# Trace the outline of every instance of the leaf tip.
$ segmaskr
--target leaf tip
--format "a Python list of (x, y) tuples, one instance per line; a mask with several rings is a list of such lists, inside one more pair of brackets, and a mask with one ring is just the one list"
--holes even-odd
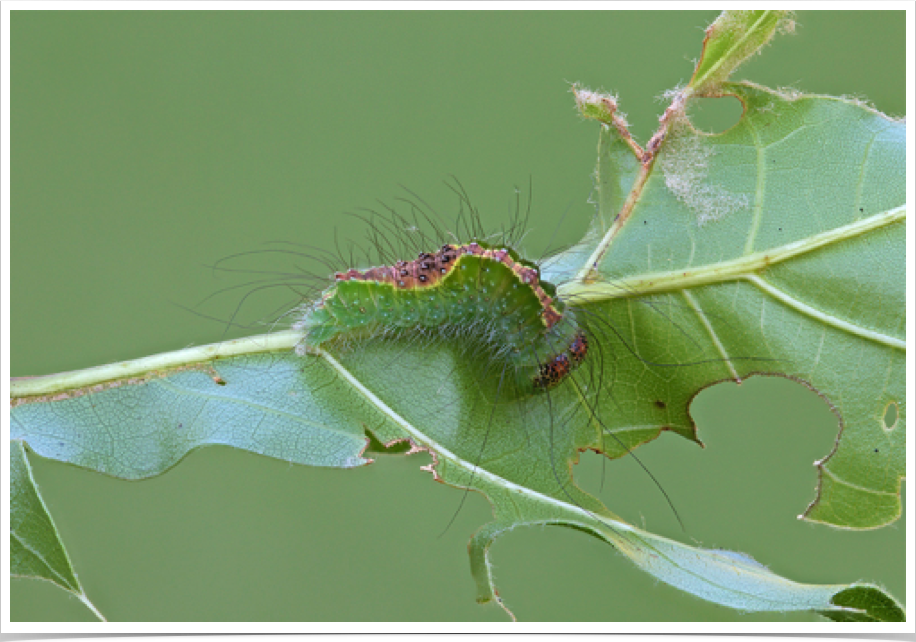
[(830, 600), (830, 604), (835, 608), (828, 610), (818, 611), (821, 615), (829, 619), (840, 622), (906, 622), (905, 610), (898, 601), (885, 590), (878, 586), (864, 583), (857, 583), (834, 594)]
[(689, 85), (692, 92), (701, 95), (714, 95), (722, 83), (726, 82), (738, 67), (768, 44), (776, 33), (795, 33), (796, 24), (792, 13), (787, 11), (759, 11), (741, 10), (739, 11), (725, 11), (706, 29), (701, 56)]

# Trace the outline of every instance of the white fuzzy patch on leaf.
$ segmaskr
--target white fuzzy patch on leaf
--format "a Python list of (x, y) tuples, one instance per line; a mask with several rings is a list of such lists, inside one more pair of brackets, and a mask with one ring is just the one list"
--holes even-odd
[(665, 178), (666, 187), (683, 203), (697, 215), (697, 224), (702, 225), (719, 220), (731, 213), (749, 207), (749, 199), (747, 195), (738, 195), (729, 192), (719, 185), (708, 183), (709, 163), (715, 152), (714, 148), (704, 144), (701, 136), (686, 134), (669, 139), (662, 154), (658, 160)]

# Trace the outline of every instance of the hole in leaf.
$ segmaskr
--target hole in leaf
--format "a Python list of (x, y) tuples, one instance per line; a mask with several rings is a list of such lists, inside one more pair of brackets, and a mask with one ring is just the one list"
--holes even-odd
[(896, 402), (892, 401), (885, 408), (883, 419), (885, 430), (891, 430), (895, 428), (898, 420), (898, 408)]
[(712, 134), (719, 134), (726, 131), (738, 123), (743, 113), (743, 106), (740, 100), (733, 96), (722, 96), (724, 97), (695, 99), (691, 104), (688, 110), (689, 117), (694, 126), (701, 131)]

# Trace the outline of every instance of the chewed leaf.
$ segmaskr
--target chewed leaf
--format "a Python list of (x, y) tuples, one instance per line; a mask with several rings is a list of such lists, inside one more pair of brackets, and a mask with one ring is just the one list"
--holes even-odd
[(45, 580), (54, 584), (75, 596), (101, 620), (105, 619), (88, 599), (72, 567), (71, 562), (55, 525), (39, 492), (22, 442), (14, 440), (10, 445), (10, 574), (15, 577)]
[[(819, 492), (805, 518), (850, 528), (872, 528), (894, 521), (900, 514), (899, 484), (904, 473), (905, 421), (904, 367), (905, 126), (856, 103), (818, 96), (788, 96), (744, 84), (725, 86), (744, 102), (746, 114), (734, 128), (718, 136), (704, 135), (683, 124), (671, 133), (633, 208), (598, 213), (615, 224), (595, 243), (584, 273), (560, 289), (565, 295), (589, 304), (620, 340), (603, 357), (617, 369), (618, 387), (635, 381), (616, 401), (606, 397), (603, 415), (612, 430), (638, 425), (647, 435), (651, 426), (693, 436), (688, 406), (697, 391), (721, 379), (738, 380), (759, 372), (783, 375), (807, 383), (829, 402), (841, 421), (836, 449), (822, 455)], [(896, 408), (896, 422), (885, 426), (885, 415), (889, 406)], [(691, 364), (668, 372), (648, 364)], [(609, 153), (627, 153), (604, 138)], [(867, 382), (882, 382), (877, 390)]]
[[(610, 518), (587, 513), (572, 506), (567, 506), (566, 521), (548, 522), (529, 521), (525, 525), (539, 525), (555, 523), (587, 531), (613, 545), (627, 556), (638, 566), (658, 579), (706, 600), (744, 611), (766, 612), (817, 611), (826, 617), (840, 621), (905, 621), (903, 611), (893, 598), (877, 587), (869, 585), (821, 585), (801, 584), (780, 577), (755, 560), (741, 553), (692, 547), (646, 532)], [(494, 588), (488, 550), (495, 538), (518, 526), (510, 521), (497, 521), (482, 528), (473, 538), (470, 550), (473, 571), (478, 587), (478, 601), (499, 600)], [(534, 501), (527, 497), (520, 501)]]
[(346, 389), (332, 387), (334, 373), (317, 360), (307, 366), (289, 350), (284, 353), (264, 353), (226, 359), (159, 372), (139, 380), (117, 381), (96, 392), (71, 391), (52, 401), (39, 397), (27, 398), (13, 409), (11, 427), (13, 438), (25, 440), (34, 451), (45, 457), (76, 464), (125, 479), (139, 479), (163, 473), (194, 448), (210, 444), (223, 444), (296, 463), (320, 466), (351, 467), (368, 463), (360, 456), (367, 443), (363, 428), (385, 420)]
[[(379, 267), (345, 270), (291, 331), (12, 383), (14, 566), (24, 575), (49, 579), (88, 603), (31, 476), (23, 444), (40, 455), (125, 479), (140, 479), (164, 473), (195, 448), (217, 443), (300, 464), (346, 468), (371, 463), (366, 454), (430, 452), (435, 480), (488, 497), (495, 517), (473, 537), (469, 550), (480, 602), (499, 601), (487, 552), (497, 536), (522, 526), (565, 526), (600, 538), (652, 576), (700, 598), (743, 611), (812, 611), (838, 621), (899, 621), (906, 618), (900, 605), (878, 587), (860, 583), (817, 586), (789, 581), (743, 553), (688, 546), (635, 528), (573, 482), (572, 466), (586, 450), (622, 458), (667, 430), (699, 443), (689, 404), (704, 387), (761, 373), (791, 377), (817, 390), (840, 419), (836, 448), (819, 460), (820, 486), (805, 518), (847, 528), (874, 528), (898, 518), (905, 449), (905, 126), (854, 102), (779, 92), (727, 81), (737, 66), (764, 45), (779, 27), (783, 12), (726, 13), (708, 30), (702, 59), (689, 86), (678, 92), (645, 150), (633, 140), (614, 97), (576, 90), (581, 112), (601, 127), (595, 196), (597, 215), (583, 241), (540, 266), (517, 257), (516, 248), (494, 246), (486, 258), (458, 259), (455, 246), (422, 246)], [(691, 96), (735, 94), (746, 107), (740, 122), (723, 135), (696, 132), (684, 115)], [(471, 238), (454, 240), (472, 254), (483, 246)], [(558, 326), (562, 335), (541, 332)]]
[[(218, 442), (299, 463), (344, 467), (362, 464), (368, 429), (377, 445), (407, 442), (434, 455), (433, 473), (444, 483), (485, 493), (493, 505), (496, 520), (476, 535), (470, 551), (481, 602), (496, 598), (486, 551), (496, 535), (523, 525), (564, 525), (599, 535), (655, 577), (703, 598), (743, 610), (813, 610), (848, 615), (848, 606), (832, 600), (849, 585), (814, 587), (788, 582), (742, 554), (692, 548), (633, 528), (572, 483), (569, 465), (588, 447), (616, 457), (668, 430), (696, 440), (688, 403), (699, 390), (716, 381), (763, 371), (804, 379), (829, 399), (845, 422), (839, 447), (823, 468), (820, 497), (808, 517), (856, 528), (891, 522), (898, 514), (904, 447), (902, 275), (904, 202), (903, 177), (903, 126), (858, 105), (816, 97), (790, 99), (749, 85), (730, 86), (748, 109), (740, 124), (722, 136), (704, 136), (685, 128), (673, 133), (672, 148), (662, 147), (676, 173), (679, 154), (701, 148), (706, 166), (686, 186), (717, 185), (747, 199), (747, 204), (701, 225), (702, 199), (691, 201), (672, 187), (663, 172), (632, 162), (632, 150), (606, 129), (599, 162), (599, 215), (589, 237), (545, 268), (544, 275), (562, 284), (559, 295), (580, 312), (593, 344), (586, 364), (548, 394), (508, 395), (505, 372), (459, 336), (395, 335), (348, 350), (315, 349), (300, 356), (291, 350), (303, 338), (294, 332), (218, 348), (200, 348), (106, 369), (17, 382), (12, 433), (42, 455), (131, 479), (162, 473), (194, 447)], [(861, 380), (862, 372), (887, 382), (878, 399)], [(818, 185), (826, 181), (855, 186), (825, 199)], [(897, 421), (889, 428), (883, 420), (888, 402), (897, 402)], [(805, 141), (841, 139), (834, 150)], [(638, 187), (637, 199), (622, 188), (630, 176)], [(869, 297), (879, 297), (886, 309), (876, 312)], [(807, 167), (806, 173), (781, 169), (793, 163)], [(678, 148), (678, 136), (697, 138)]]

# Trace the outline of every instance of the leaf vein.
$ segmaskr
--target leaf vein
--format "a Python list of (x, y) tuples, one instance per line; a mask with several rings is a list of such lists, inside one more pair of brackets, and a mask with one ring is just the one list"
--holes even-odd
[(761, 222), (764, 196), (764, 189), (766, 181), (766, 169), (765, 154), (766, 148), (761, 143), (758, 132), (751, 119), (747, 119), (748, 128), (754, 140), (757, 151), (757, 177), (755, 189), (755, 199), (752, 220), (744, 250), (744, 255), (751, 254), (754, 246)]
[(906, 341), (861, 327), (839, 318), (825, 313), (781, 291), (757, 275), (745, 275), (743, 278), (751, 283), (767, 294), (795, 310), (807, 316), (825, 324), (876, 343), (880, 343), (889, 347), (906, 351)]
[(67, 590), (76, 591), (78, 587), (73, 587), (68, 580), (61, 575), (45, 558), (41, 553), (36, 550), (20, 537), (15, 531), (11, 530), (10, 535), (16, 539), (19, 544), (33, 555), (51, 572), (62, 581), (59, 583), (69, 588)]
[(435, 452), (438, 459), (443, 459), (454, 465), (503, 488), (524, 495), (533, 500), (558, 506), (565, 510), (608, 525), (618, 532), (622, 531), (633, 532), (633, 527), (629, 524), (600, 515), (581, 507), (544, 494), (527, 487), (521, 486), (486, 469), (474, 465), (453, 453), (440, 444), (432, 441), (427, 435), (416, 428), (359, 381), (341, 364), (328, 353), (320, 348), (315, 352), (326, 360), (353, 389), (366, 398), (367, 402), (376, 408), (407, 432), (417, 443), (428, 447)]
[(864, 487), (850, 482), (840, 477), (826, 467), (822, 466), (821, 470), (836, 482), (856, 490), (867, 493), (872, 494), (886, 496), (892, 496), (896, 497), (898, 493), (887, 491), (883, 491)]
[(706, 330), (714, 344), (717, 350), (722, 357), (731, 375), (734, 380), (740, 382), (741, 379), (736, 370), (728, 353), (710, 322), (707, 316), (699, 304), (688, 290), (683, 290), (682, 294), (689, 306), (694, 312)]

